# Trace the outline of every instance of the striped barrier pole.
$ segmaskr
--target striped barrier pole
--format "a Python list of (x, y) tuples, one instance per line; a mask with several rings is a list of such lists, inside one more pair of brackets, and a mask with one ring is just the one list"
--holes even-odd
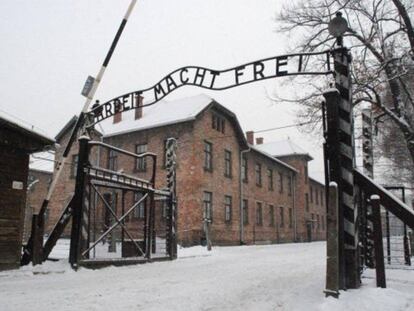
[(333, 51), (334, 64), (335, 86), (339, 93), (338, 122), (339, 132), (338, 155), (340, 166), (339, 170), (340, 174), (338, 186), (339, 190), (339, 198), (340, 212), (342, 215), (342, 222), (340, 230), (343, 230), (342, 240), (344, 252), (343, 251), (344, 279), (346, 288), (358, 288), (360, 285), (360, 277), (358, 247), (359, 242), (358, 235), (358, 216), (357, 209), (354, 198), (354, 189), (353, 170), (355, 165), (354, 146), (353, 127), (352, 104), (352, 96), (350, 66), (351, 58), (348, 49), (342, 47)]
[[(361, 234), (360, 236), (363, 240), (361, 252), (361, 256), (363, 261), (361, 264), (365, 263), (368, 268), (374, 268), (374, 240), (373, 242), (374, 235), (373, 231), (372, 208), (368, 197), (364, 197), (362, 204), (360, 214), (361, 219), (360, 224), (361, 224), (360, 228)], [(372, 120), (372, 111), (370, 108), (362, 109), (362, 126), (363, 130), (362, 137), (363, 169), (365, 175), (373, 179), (373, 143)]]

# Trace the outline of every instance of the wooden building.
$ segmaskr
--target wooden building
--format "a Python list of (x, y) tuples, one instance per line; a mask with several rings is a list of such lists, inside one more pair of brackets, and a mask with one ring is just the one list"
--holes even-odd
[(21, 254), (24, 217), (24, 213), (26, 204), (27, 186), (29, 167), (29, 158), (30, 154), (54, 147), (54, 140), (44, 136), (13, 121), (5, 117), (0, 115), (0, 270), (10, 269), (19, 267)]

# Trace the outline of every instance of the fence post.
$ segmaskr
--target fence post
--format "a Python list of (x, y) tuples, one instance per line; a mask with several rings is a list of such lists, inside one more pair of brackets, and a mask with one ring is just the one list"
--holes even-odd
[(384, 260), (383, 246), (382, 233), (381, 217), (380, 206), (380, 197), (377, 195), (371, 195), (371, 205), (373, 214), (374, 238), (375, 259), (376, 275), (376, 279), (377, 287), (386, 288), (386, 282)]
[(169, 208), (168, 210), (167, 233), (167, 248), (170, 259), (177, 259), (177, 208), (176, 185), (176, 156), (177, 142), (175, 138), (169, 138), (167, 141), (166, 159), (167, 177), (167, 187), (170, 193), (168, 200), (168, 204)]
[(331, 296), (337, 298), (339, 295), (339, 255), (338, 232), (338, 188), (336, 182), (331, 182), (329, 185), (329, 194), (327, 210), (327, 262), (326, 283), (325, 292), (326, 296)]
[(387, 260), (388, 264), (391, 264), (391, 250), (390, 233), (390, 222), (389, 213), (387, 210), (385, 214), (386, 226), (386, 232), (387, 250)]
[(82, 212), (84, 203), (84, 199), (85, 175), (84, 168), (88, 161), (88, 151), (90, 138), (84, 135), (79, 138), (79, 146), (78, 161), (76, 173), (75, 193), (73, 200), (73, 212), (71, 233), (71, 237), (69, 259), (71, 265), (75, 270), (78, 266), (78, 263), (80, 255), (81, 240), (82, 220)]
[[(345, 282), (344, 242), (343, 217), (341, 202), (341, 195), (340, 191), (341, 179), (341, 171), (340, 158), (338, 153), (339, 147), (339, 130), (338, 126), (339, 122), (339, 102), (340, 98), (338, 89), (331, 89), (324, 93), (326, 105), (326, 125), (327, 129), (326, 140), (326, 152), (328, 172), (330, 182), (335, 182), (338, 187), (338, 209), (336, 222), (338, 227), (338, 251), (339, 289), (346, 289)], [(327, 198), (327, 206), (329, 206), (329, 195)], [(329, 241), (328, 239), (327, 244), (327, 248), (329, 248)]]
[[(370, 268), (374, 268), (373, 247), (372, 234), (372, 209), (368, 200), (369, 198), (365, 196), (362, 211), (359, 211), (360, 218), (362, 219), (360, 229), (361, 230), (360, 237), (363, 236), (363, 241), (361, 251), (362, 258), (366, 266)], [(363, 170), (368, 177), (373, 178), (374, 171), (373, 168), (374, 160), (373, 156), (372, 113), (372, 108), (362, 109), (362, 125), (363, 129), (362, 138)]]
[(42, 264), (43, 260), (43, 243), (44, 225), (41, 220), (41, 215), (35, 213), (32, 217), (32, 229), (31, 236), (33, 239), (32, 260), (33, 265)]

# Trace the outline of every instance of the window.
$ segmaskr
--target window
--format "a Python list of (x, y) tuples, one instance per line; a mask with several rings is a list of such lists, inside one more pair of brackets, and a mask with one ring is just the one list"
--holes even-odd
[(282, 207), (280, 207), (280, 227), (284, 227), (284, 208)]
[(313, 203), (313, 187), (310, 187), (310, 202)]
[(315, 189), (315, 197), (316, 205), (319, 205), (319, 191), (318, 193), (317, 189)]
[(293, 209), (291, 208), (289, 208), (289, 228), (292, 228), (293, 226)]
[(274, 187), (273, 186), (273, 173), (272, 169), (268, 169), (267, 171), (268, 183), (268, 189), (269, 191), (273, 191)]
[(36, 178), (32, 175), (29, 175), (28, 178), (28, 182), (29, 184), (33, 182), (35, 179)]
[(206, 141), (204, 143), (204, 169), (210, 171), (212, 171), (213, 168), (212, 163), (212, 144)]
[(212, 117), (212, 128), (224, 134), (225, 132), (225, 120), (224, 118), (219, 116), (215, 114), (213, 114)]
[[(145, 217), (145, 210), (146, 200), (143, 200), (142, 202), (138, 204), (136, 208), (134, 210), (134, 216), (135, 218), (144, 219)], [(142, 198), (144, 195), (144, 194), (140, 192), (136, 192), (135, 194), (134, 192), (134, 201), (135, 203), (142, 199)]]
[(248, 156), (244, 155), (242, 157), (242, 165), (241, 169), (242, 179), (243, 182), (247, 182), (248, 180), (248, 162), (247, 157)]
[(256, 180), (256, 184), (257, 186), (261, 186), (262, 185), (261, 168), (261, 164), (257, 163), (256, 162), (255, 168)]
[(225, 221), (226, 223), (230, 223), (232, 218), (232, 197), (226, 195), (225, 198), (224, 202), (225, 212)]
[(274, 207), (273, 205), (269, 205), (269, 224), (270, 226), (274, 226), (275, 225), (274, 216), (275, 216), (274, 213)]
[(313, 229), (315, 229), (316, 225), (315, 227), (315, 216), (312, 212), (311, 216), (312, 224)]
[(212, 207), (212, 193), (210, 192), (206, 192), (205, 190), (203, 200), (204, 214), (204, 218), (211, 221), (213, 220)]
[(243, 218), (243, 224), (248, 224), (248, 200), (244, 199), (242, 201)]
[(77, 154), (72, 156), (71, 171), (71, 178), (75, 178), (77, 174), (78, 159), (78, 155)]
[(289, 175), (288, 178), (288, 195), (291, 196), (292, 194), (292, 185), (293, 187), (292, 182), (292, 176)]
[(320, 193), (321, 202), (321, 206), (324, 206), (324, 194), (322, 189)]
[[(115, 193), (111, 193), (107, 192), (103, 194), (104, 199), (115, 213), (117, 211), (113, 208), (116, 207), (116, 195), (114, 196)], [(107, 229), (111, 225), (113, 217), (112, 213), (111, 213), (105, 203), (104, 212), (104, 227)]]
[(322, 215), (321, 217), (322, 229), (323, 230), (325, 230), (325, 217)]
[(305, 195), (305, 207), (306, 211), (310, 212), (309, 211), (309, 195), (307, 192)]
[(164, 140), (163, 147), (163, 167), (166, 168), (167, 164), (167, 140)]
[(231, 177), (232, 175), (232, 153), (230, 151), (226, 150), (225, 151), (225, 170), (224, 175), (227, 177)]
[(318, 213), (316, 216), (317, 230), (321, 229), (320, 228), (320, 219)]
[[(146, 171), (146, 165), (147, 167), (146, 158), (144, 157), (140, 158), (137, 158), (136, 161), (136, 170), (139, 171)], [(135, 149), (136, 154), (142, 154), (147, 152), (147, 144), (140, 144), (136, 145), (136, 151)]]
[(116, 151), (112, 150), (109, 150), (108, 159), (108, 169), (111, 170), (116, 171), (117, 169), (117, 159), (118, 155), (117, 155)]
[(168, 204), (167, 205), (168, 201), (167, 200), (163, 200), (161, 201), (162, 213), (162, 218), (165, 219), (167, 218), (169, 209)]
[(279, 172), (279, 192), (282, 193), (283, 193), (284, 188), (283, 185), (283, 173)]
[(263, 224), (262, 213), (262, 204), (261, 202), (257, 202), (256, 205), (257, 205), (256, 212), (256, 224), (260, 226)]

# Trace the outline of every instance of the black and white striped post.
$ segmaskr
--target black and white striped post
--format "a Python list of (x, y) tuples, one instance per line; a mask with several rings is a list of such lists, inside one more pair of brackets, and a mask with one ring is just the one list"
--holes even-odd
[[(39, 212), (39, 221), (43, 220), (50, 200), (58, 182), (60, 179), (64, 168), (68, 161), (70, 152), (73, 144), (76, 140), (81, 129), (85, 121), (85, 115), (89, 108), (92, 100), (101, 81), (114, 51), (131, 13), (137, 1), (138, 0), (131, 0), (131, 1), (118, 29), (109, 50), (99, 71), (96, 78), (88, 77), (83, 90), (82, 93), (86, 98), (83, 108), (72, 131), (70, 138), (65, 148), (61, 158), (57, 164), (57, 169), (55, 174)], [(29, 239), (27, 247), (25, 247), (23, 256), (21, 260), (22, 264), (28, 264), (31, 259), (33, 248), (32, 239)]]
[[(338, 234), (339, 254), (339, 289), (354, 288), (358, 288), (360, 284), (360, 276), (358, 246), (358, 216), (354, 198), (354, 187), (353, 172), (355, 164), (353, 128), (352, 103), (352, 90), (350, 69), (351, 57), (347, 48), (343, 47), (342, 42), (342, 36), (348, 29), (347, 22), (338, 11), (336, 16), (330, 23), (328, 28), (331, 34), (337, 38), (338, 47), (332, 51), (334, 62), (335, 92), (330, 92), (331, 96), (326, 96), (327, 108), (327, 115), (331, 117), (331, 125), (328, 129), (328, 140), (332, 146), (328, 146), (328, 159), (330, 175), (330, 181), (336, 182), (338, 186), (339, 209), (338, 216), (338, 224), (339, 230)], [(334, 113), (328, 110), (336, 109)]]
[[(360, 227), (362, 242), (361, 256), (365, 264), (369, 268), (374, 268), (375, 264), (374, 259), (374, 240), (373, 242), (374, 235), (373, 231), (372, 208), (370, 202), (370, 198), (364, 196), (361, 206), (364, 209), (360, 211), (360, 221), (361, 225)], [(366, 108), (362, 110), (362, 144), (363, 166), (364, 174), (373, 179), (374, 172), (373, 171), (373, 147), (372, 114), (371, 108)]]
[(177, 142), (175, 138), (169, 138), (166, 143), (166, 158), (167, 180), (167, 188), (170, 193), (170, 197), (168, 199), (168, 213), (167, 230), (168, 234), (167, 239), (167, 247), (168, 253), (171, 259), (177, 258), (177, 208), (176, 185), (176, 158)]

